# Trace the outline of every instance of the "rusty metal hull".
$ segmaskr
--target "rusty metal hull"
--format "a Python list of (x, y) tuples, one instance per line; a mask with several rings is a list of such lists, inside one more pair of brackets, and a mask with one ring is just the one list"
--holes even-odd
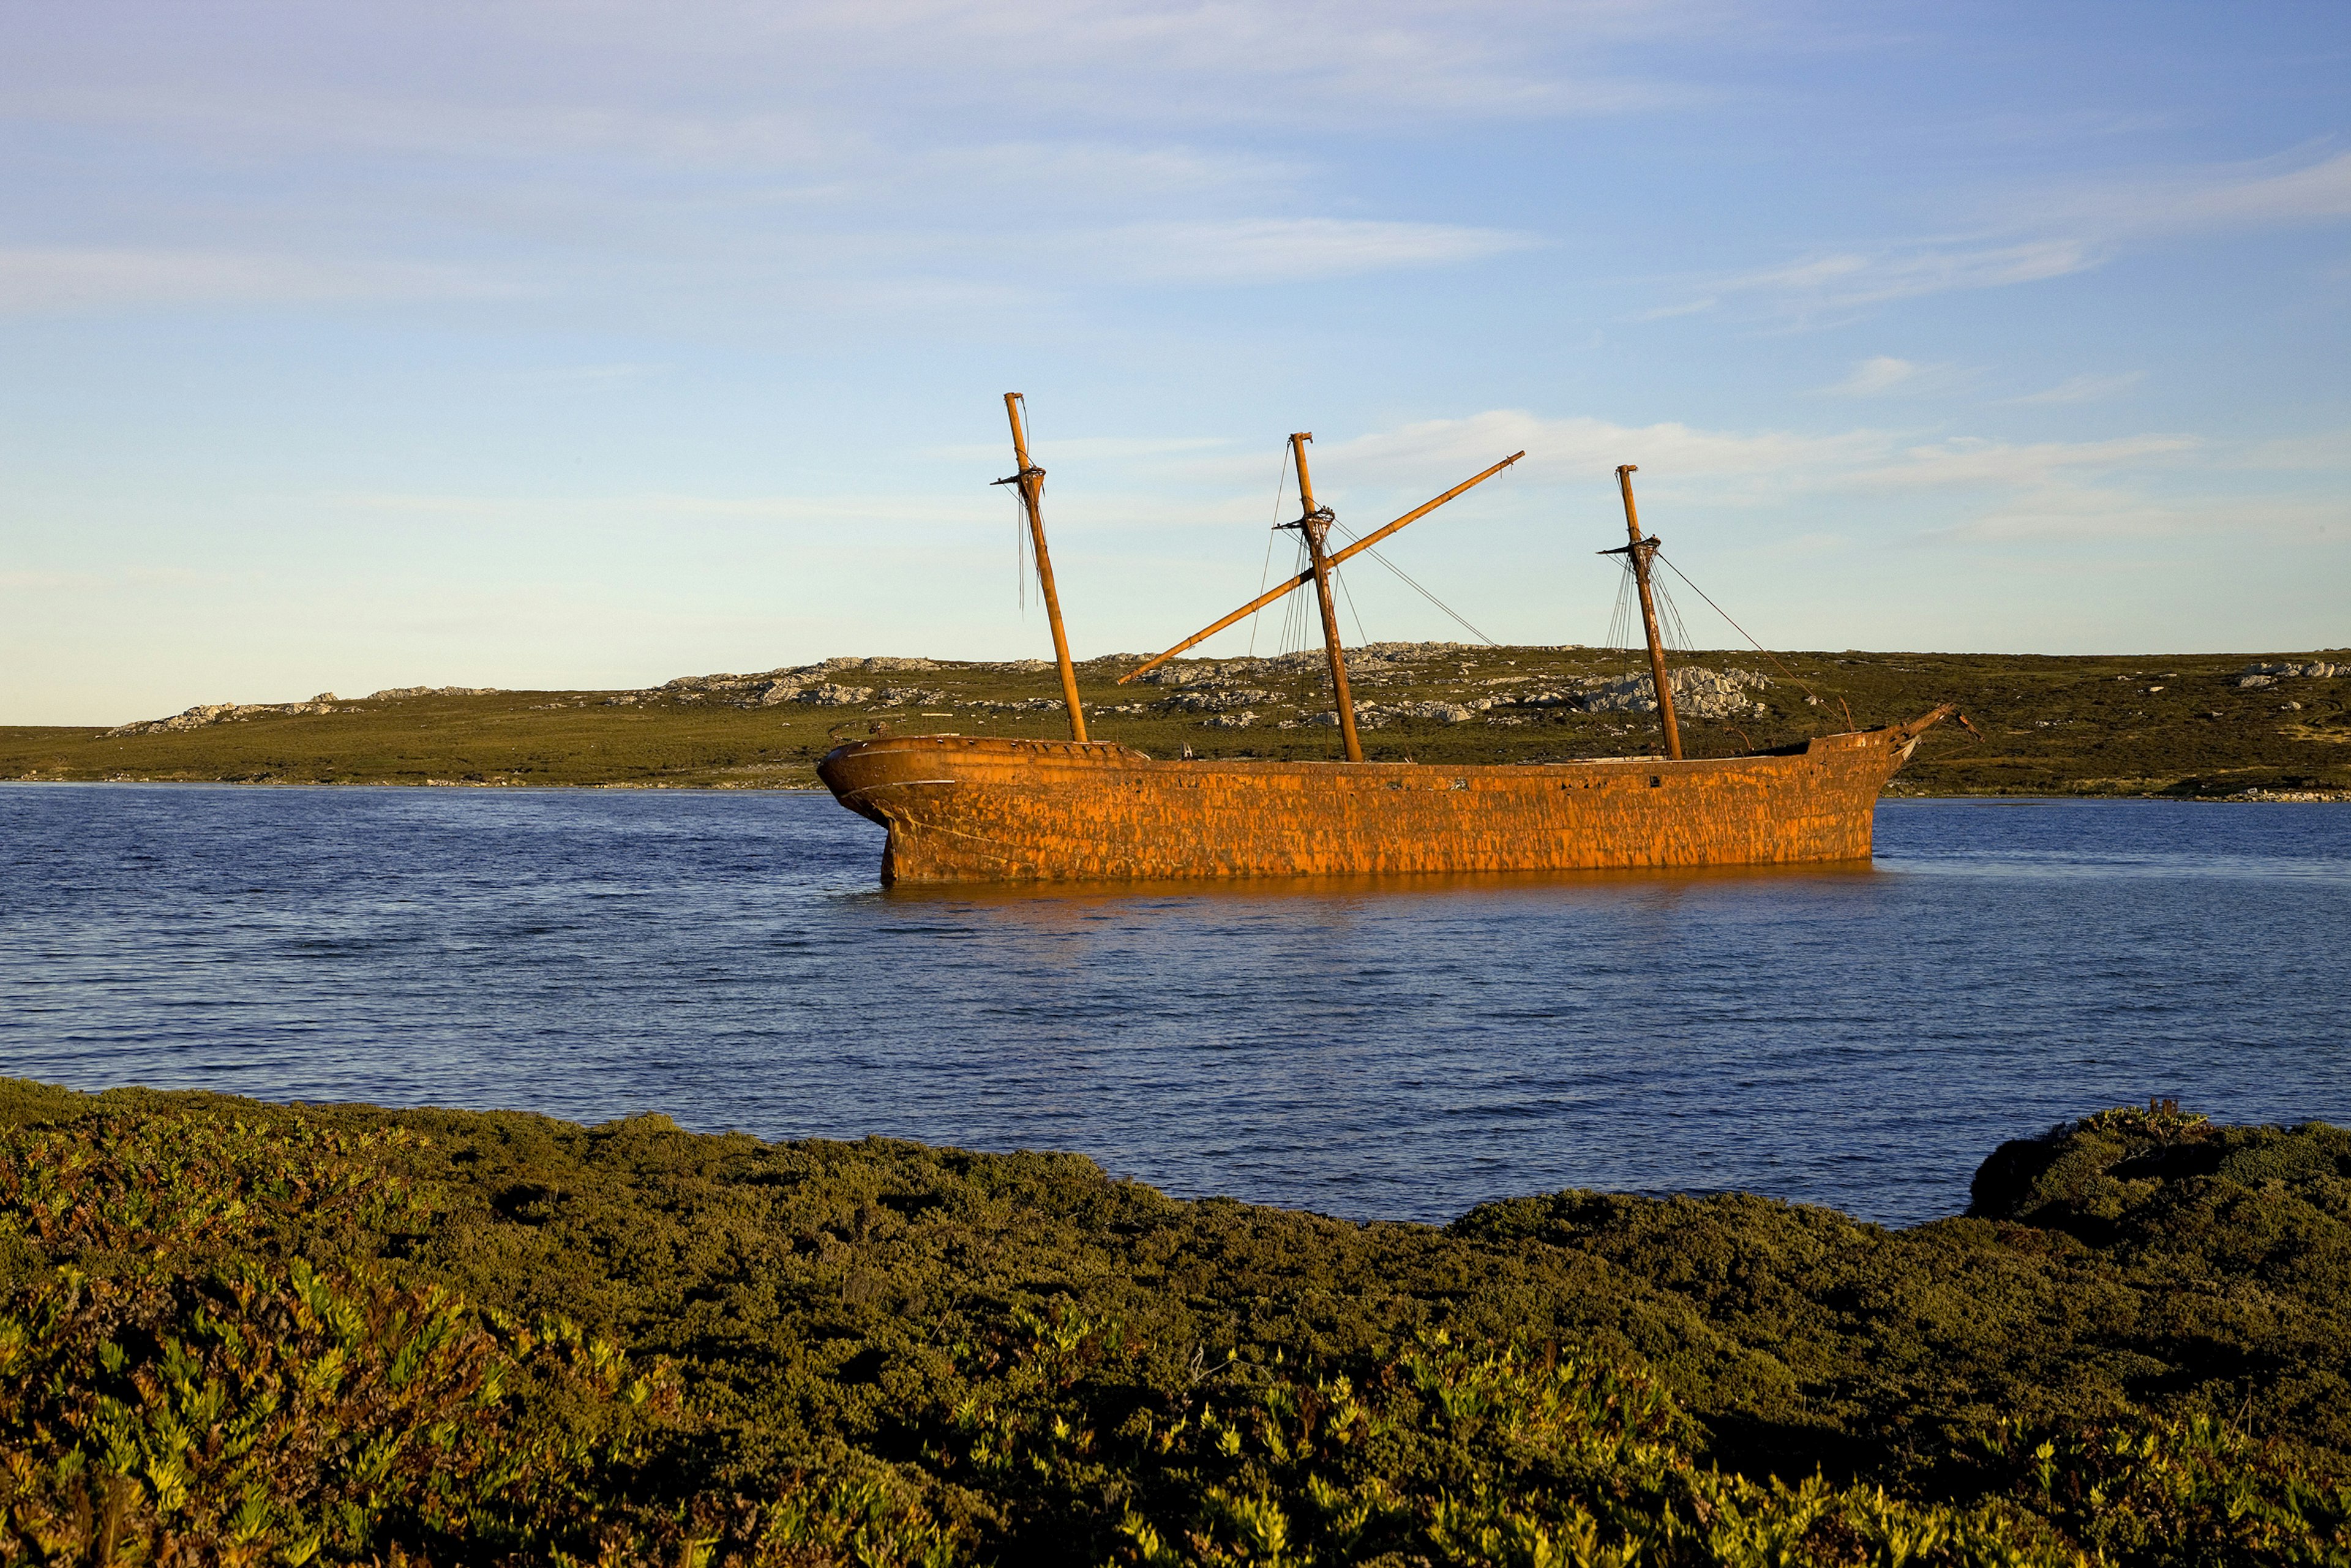
[(1707, 760), (1615, 759), (1549, 764), (1460, 766), (1240, 760), (1156, 760), (1113, 744), (943, 736), (893, 737), (842, 746), (824, 758), (817, 771), (842, 804), (888, 829), (882, 879), (903, 883), (1576, 870), (1852, 861), (1870, 856), (1875, 799), (1940, 711), (1911, 725), (1825, 737), (1779, 753)]

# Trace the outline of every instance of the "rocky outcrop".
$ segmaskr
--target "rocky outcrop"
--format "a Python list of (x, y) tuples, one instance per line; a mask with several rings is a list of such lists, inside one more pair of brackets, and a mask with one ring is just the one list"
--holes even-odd
[(1010, 701), (982, 699), (960, 700), (955, 706), (997, 713), (1061, 712), (1065, 706), (1059, 697), (1040, 697)]
[(877, 706), (892, 706), (941, 707), (949, 705), (955, 700), (949, 693), (941, 690), (911, 686), (883, 686), (876, 695), (874, 701)]
[[(1760, 716), (1769, 712), (1765, 704), (1746, 695), (1750, 689), (1768, 688), (1770, 681), (1759, 673), (1734, 668), (1719, 671), (1687, 665), (1669, 673), (1677, 715), (1705, 720)], [(1657, 711), (1655, 683), (1647, 674), (1593, 682), (1576, 695), (1575, 706), (1591, 713), (1619, 712), (1650, 714)]]
[[(822, 706), (853, 706), (875, 700), (875, 687), (847, 683), (839, 678), (846, 674), (928, 671), (941, 667), (935, 660), (891, 656), (852, 657), (841, 656), (813, 664), (750, 674), (724, 673), (676, 678), (659, 687), (617, 694), (604, 699), (609, 703), (631, 703), (663, 698), (679, 701), (716, 699), (739, 708), (771, 707), (792, 702)], [(927, 701), (937, 695), (911, 687), (892, 688), (906, 694), (900, 701)]]
[(818, 706), (831, 707), (856, 706), (871, 702), (875, 695), (874, 687), (849, 686), (828, 682), (803, 688), (793, 696), (792, 701)]
[(2233, 678), (2239, 689), (2251, 689), (2273, 685), (2282, 679), (2299, 678), (2326, 679), (2351, 674), (2351, 664), (2311, 661), (2299, 663), (2258, 663), (2249, 665)]
[[(1656, 713), (1653, 684), (1646, 674), (1616, 677), (1586, 677), (1564, 685), (1499, 691), (1461, 699), (1390, 703), (1357, 702), (1355, 711), (1358, 728), (1375, 729), (1401, 720), (1458, 725), (1485, 716), (1488, 724), (1524, 724), (1531, 718), (1526, 710), (1566, 708), (1593, 713)], [(1678, 714), (1696, 719), (1723, 719), (1767, 714), (1767, 705), (1747, 694), (1771, 683), (1757, 672), (1734, 668), (1718, 671), (1691, 665), (1671, 673)], [(1337, 727), (1336, 709), (1327, 709), (1280, 726)], [(1534, 677), (1503, 676), (1482, 683), (1490, 686), (1520, 687)]]
[(501, 695), (502, 688), (446, 686), (435, 687), (416, 686), (405, 688), (390, 688), (372, 693), (367, 701), (386, 701), (431, 696), (459, 696)]
[(1257, 688), (1217, 690), (1186, 689), (1159, 704), (1163, 711), (1223, 713), (1256, 705), (1271, 704), (1280, 700), (1276, 694)]
[(104, 731), (107, 737), (183, 732), (223, 723), (249, 720), (256, 717), (331, 714), (339, 711), (335, 693), (322, 693), (308, 702), (273, 705), (214, 704), (194, 706), (178, 715), (152, 721), (136, 721)]
[[(1163, 665), (1140, 677), (1144, 683), (1165, 687), (1230, 688), (1248, 682), (1313, 674), (1327, 669), (1327, 653), (1319, 648), (1265, 657), (1176, 663)], [(1449, 643), (1368, 643), (1347, 650), (1346, 660), (1350, 681), (1376, 681), (1379, 677), (1407, 673), (1416, 664), (1447, 661), (1487, 650), (1473, 645)]]
[[(1542, 709), (1571, 708), (1592, 713), (1655, 713), (1649, 677), (1641, 674), (1576, 678), (1511, 674), (1466, 679), (1489, 649), (1463, 643), (1368, 643), (1348, 651), (1348, 670), (1358, 695), (1357, 723), (1370, 730), (1402, 723), (1460, 725), (1484, 716), (1489, 724), (1534, 723)], [(962, 695), (943, 688), (857, 678), (946, 670), (1035, 674), (1051, 671), (1051, 661), (1032, 659), (952, 664), (905, 656), (841, 657), (760, 672), (679, 676), (658, 686), (581, 695), (563, 706), (712, 705), (755, 710), (790, 705), (831, 708), (964, 710), (994, 714), (1059, 713), (1064, 705), (1057, 695), (1008, 700)], [(1325, 683), (1326, 653), (1312, 648), (1267, 657), (1170, 663), (1142, 677), (1142, 685), (1159, 688), (1154, 700), (1104, 706), (1102, 713), (1196, 716), (1204, 727), (1238, 729), (1282, 716), (1273, 727), (1336, 727), (1335, 710), (1308, 711)], [(1677, 707), (1693, 719), (1720, 719), (1762, 715), (1766, 706), (1750, 694), (1771, 684), (1755, 671), (1692, 667), (1674, 672)], [(202, 705), (168, 718), (119, 727), (109, 735), (165, 733), (248, 718), (350, 711), (329, 692), (304, 705)], [(500, 695), (498, 687), (416, 686), (379, 691), (364, 701), (385, 703), (422, 698)], [(1408, 684), (1422, 690), (1458, 685), (1484, 688), (1475, 695), (1384, 702), (1365, 695), (1385, 685)], [(1087, 674), (1096, 678), (1134, 667), (1138, 656), (1120, 655), (1088, 662)], [(2255, 672), (2332, 675), (2340, 665), (2255, 666)]]
[[(1400, 720), (1426, 720), (1451, 725), (1469, 722), (1495, 703), (1493, 698), (1480, 698), (1466, 704), (1437, 701), (1354, 705), (1358, 729), (1377, 729)], [(1335, 708), (1311, 715), (1305, 722), (1311, 727), (1337, 727), (1339, 720)]]

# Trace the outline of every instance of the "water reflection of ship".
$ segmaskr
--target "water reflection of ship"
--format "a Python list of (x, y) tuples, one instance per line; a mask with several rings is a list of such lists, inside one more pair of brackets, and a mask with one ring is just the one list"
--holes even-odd
[(1030, 463), (1019, 394), (1006, 394), (1018, 471), (1002, 483), (1019, 486), (1071, 729), (1071, 741), (943, 735), (891, 737), (838, 747), (821, 760), (818, 773), (843, 805), (888, 829), (882, 877), (894, 883), (1506, 872), (1809, 862), (1861, 860), (1871, 854), (1875, 800), (1930, 727), (1957, 711), (1946, 704), (1907, 724), (1854, 730), (1731, 757), (1685, 758), (1650, 577), (1658, 541), (1641, 531), (1627, 465), (1617, 470), (1630, 540), (1611, 553), (1625, 556), (1637, 591), (1665, 756), (1530, 764), (1443, 765), (1364, 761), (1331, 585), (1335, 567), (1519, 461), (1520, 452), (1336, 552), (1328, 546), (1333, 513), (1315, 504), (1303, 432), (1290, 438), (1302, 508), (1296, 521), (1310, 564), (1280, 585), (1121, 677), (1123, 685), (1296, 590), (1311, 584), (1318, 602), (1344, 762), (1152, 758), (1130, 747), (1088, 739), (1041, 520), (1042, 470)]

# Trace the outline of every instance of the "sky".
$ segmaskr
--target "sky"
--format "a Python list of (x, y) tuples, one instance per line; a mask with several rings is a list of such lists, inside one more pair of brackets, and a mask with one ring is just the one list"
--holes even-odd
[[(1055, 567), (1076, 653), (1157, 652), (1246, 601), (1296, 549), (1277, 521), (1286, 435), (1307, 429), (1317, 497), (1366, 531), (1522, 447), (1527, 459), (1390, 540), (1382, 553), (1483, 635), (1515, 643), (1599, 643), (1608, 635), (1624, 527), (1613, 468), (1635, 463), (1643, 521), (1687, 578), (1771, 648), (2248, 653), (2351, 644), (2351, 5), (1570, 0), (1543, 4), (710, 3), (15, 0), (0, 70), (0, 724), (112, 724), (213, 701), (269, 702), (413, 684), (602, 689), (872, 653), (987, 659), (1050, 655), (1041, 611), (1020, 591), (1003, 392), (1027, 395)], [(1458, 622), (1367, 559), (1346, 571), (1348, 637), (1469, 640)], [(1274, 613), (1201, 652), (1280, 651)], [(1739, 635), (1684, 592), (1691, 642), (1726, 647)]]

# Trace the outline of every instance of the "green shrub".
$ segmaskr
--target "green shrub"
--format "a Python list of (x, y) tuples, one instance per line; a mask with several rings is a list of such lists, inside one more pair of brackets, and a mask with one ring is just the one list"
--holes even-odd
[(508, 1113), (281, 1109), (200, 1096), (72, 1096), (0, 1082), (0, 1562), (400, 1562), (746, 1564), (1163, 1563), (2349, 1563), (2351, 1133), (2218, 1126), (2164, 1105), (2107, 1113), (1998, 1151), (1978, 1177), (1976, 1215), (1896, 1231), (1743, 1195), (1660, 1201), (1576, 1192), (1485, 1205), (1449, 1227), (1361, 1226), (1218, 1200), (1179, 1204), (1069, 1156), (695, 1136), (653, 1116), (587, 1129)]

